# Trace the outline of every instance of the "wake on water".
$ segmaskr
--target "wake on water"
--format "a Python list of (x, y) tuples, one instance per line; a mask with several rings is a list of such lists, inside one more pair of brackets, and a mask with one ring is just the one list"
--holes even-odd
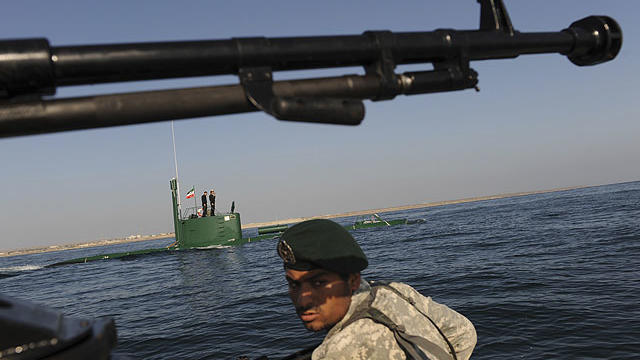
[[(49, 267), (55, 264), (42, 264), (38, 265), (34, 264), (22, 264), (24, 265), (19, 265), (3, 267), (0, 267), (0, 279), (12, 277), (28, 273), (45, 268)], [(233, 247), (229, 245), (212, 245), (205, 247), (199, 247), (191, 249), (186, 249), (181, 251), (195, 250), (193, 251), (204, 250), (227, 249)], [(117, 260), (125, 261), (130, 257), (124, 257), (122, 258), (117, 258)], [(137, 256), (131, 256), (131, 258), (137, 258)], [(148, 254), (142, 254), (145, 255), (150, 255)]]
[(42, 265), (20, 265), (16, 266), (4, 267), (0, 268), (0, 278), (6, 278), (23, 274), (29, 272), (41, 269), (45, 266)]
[(201, 247), (196, 247), (192, 249), (201, 250), (218, 249), (222, 249), (231, 248), (231, 246), (229, 245), (209, 245), (211, 246)]

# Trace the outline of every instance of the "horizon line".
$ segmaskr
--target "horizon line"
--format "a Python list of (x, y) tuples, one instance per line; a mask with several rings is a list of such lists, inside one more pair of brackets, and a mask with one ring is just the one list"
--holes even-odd
[[(241, 225), (241, 229), (250, 229), (265, 226), (290, 224), (313, 219), (331, 219), (345, 217), (370, 215), (377, 213), (383, 213), (449, 205), (499, 199), (565, 191), (595, 187), (636, 182), (636, 181), (625, 181), (617, 183), (594, 185), (581, 185), (549, 189), (481, 196), (451, 200), (415, 204), (373, 209), (352, 211), (347, 212), (304, 217), (292, 218), (261, 222), (257, 222)], [(13, 249), (0, 251), (0, 257), (7, 257), (39, 253), (61, 251), (83, 248), (95, 247), (160, 239), (173, 237), (176, 235), (172, 232), (152, 235), (142, 235), (138, 238), (133, 239), (129, 238), (117, 238), (97, 240), (86, 242), (55, 245), (41, 246), (31, 248)]]

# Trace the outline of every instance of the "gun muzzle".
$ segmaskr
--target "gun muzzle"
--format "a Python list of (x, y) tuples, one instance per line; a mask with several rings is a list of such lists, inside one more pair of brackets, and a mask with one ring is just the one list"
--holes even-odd
[(566, 54), (570, 61), (576, 65), (581, 66), (586, 66), (599, 64), (614, 59), (619, 52), (622, 44), (622, 32), (620, 27), (616, 21), (610, 17), (606, 16), (589, 16), (571, 24), (569, 28), (562, 31), (572, 34), (575, 40), (575, 45), (571, 51)]

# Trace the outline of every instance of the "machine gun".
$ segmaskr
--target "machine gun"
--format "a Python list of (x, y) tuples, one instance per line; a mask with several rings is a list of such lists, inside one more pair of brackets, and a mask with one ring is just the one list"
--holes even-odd
[[(272, 38), (236, 38), (225, 40), (52, 47), (44, 38), (0, 41), (0, 137), (7, 137), (237, 113), (263, 111), (281, 120), (353, 125), (359, 124), (364, 118), (363, 98), (375, 101), (392, 99), (399, 94), (409, 95), (477, 88), (477, 74), (470, 66), (470, 61), (517, 57), (522, 54), (559, 53), (567, 56), (572, 63), (581, 66), (594, 65), (614, 59), (622, 46), (622, 32), (616, 21), (606, 16), (590, 16), (577, 21), (560, 32), (522, 33), (514, 29), (502, 0), (477, 0), (481, 5), (480, 30), (463, 30), (441, 29), (429, 32), (413, 32), (367, 31), (360, 35)], [(59, 99), (42, 99), (55, 94), (57, 86), (91, 84), (225, 74), (236, 74), (240, 80), (238, 85), (231, 85), (141, 92)], [(366, 74), (284, 81), (273, 81), (273, 73), (277, 71), (343, 67), (363, 66)], [(432, 63), (434, 70), (399, 73), (393, 72), (398, 64)]]
[[(522, 33), (514, 30), (502, 0), (477, 0), (481, 5), (480, 28), (476, 30), (441, 29), (429, 32), (413, 32), (367, 31), (360, 35), (277, 38), (237, 38), (226, 40), (52, 47), (46, 39), (0, 40), (0, 137), (9, 137), (255, 111), (263, 111), (281, 120), (353, 125), (359, 124), (364, 118), (364, 98), (376, 101), (389, 100), (400, 94), (409, 95), (477, 88), (477, 74), (470, 66), (471, 61), (516, 57), (523, 54), (561, 53), (578, 66), (594, 65), (614, 59), (622, 46), (622, 32), (615, 20), (606, 16), (589, 16), (558, 32)], [(0, 298), (0, 325), (10, 326), (13, 336), (0, 340), (0, 357), (23, 359), (62, 354), (61, 358), (109, 358), (116, 337), (113, 321), (60, 320), (61, 315), (15, 299)], [(60, 99), (50, 99), (58, 86), (64, 86), (225, 74), (236, 74), (240, 84), (172, 90), (164, 90)], [(365, 74), (274, 82), (273, 73), (277, 71), (357, 66), (364, 66)], [(395, 74), (396, 65), (432, 63), (433, 70)], [(286, 358), (305, 358), (312, 348)], [(47, 322), (36, 316), (47, 313)]]

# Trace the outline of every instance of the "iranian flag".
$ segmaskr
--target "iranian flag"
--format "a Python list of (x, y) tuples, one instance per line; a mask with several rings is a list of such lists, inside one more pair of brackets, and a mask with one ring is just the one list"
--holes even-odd
[(195, 193), (194, 188), (192, 188), (186, 195), (186, 199), (188, 199), (194, 197)]

